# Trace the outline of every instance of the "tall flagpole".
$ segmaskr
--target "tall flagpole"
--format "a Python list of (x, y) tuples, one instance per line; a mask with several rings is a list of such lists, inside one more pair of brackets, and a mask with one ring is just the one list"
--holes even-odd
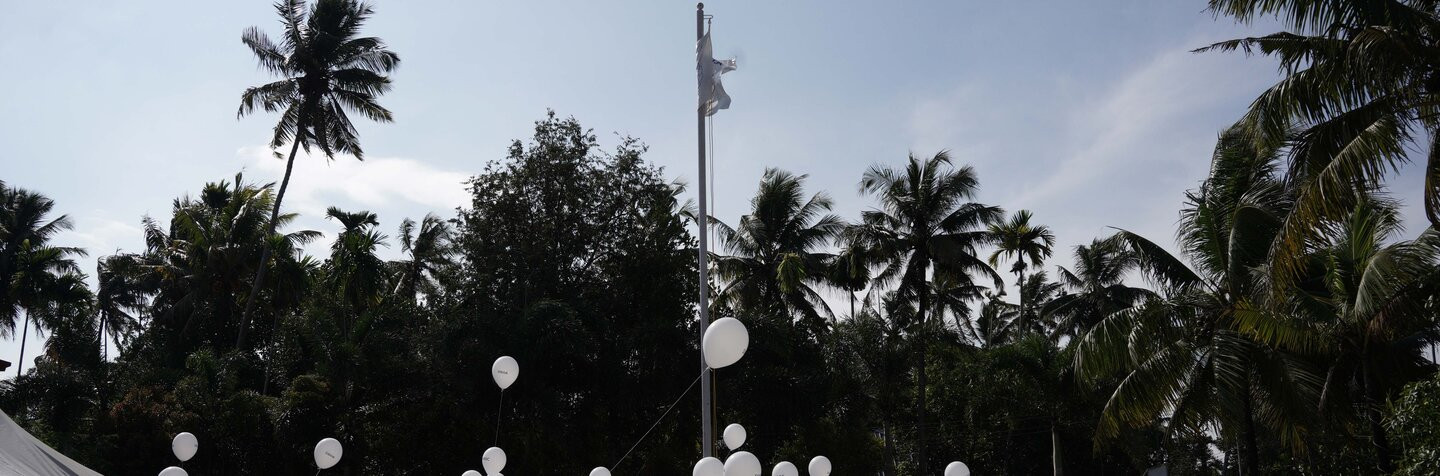
[[(699, 88), (705, 85), (704, 70), (698, 62), (704, 60), (697, 55), (697, 113), (699, 184), (699, 214), (697, 226), (699, 237), (698, 263), (699, 281), (699, 303), (700, 333), (703, 342), (704, 332), (709, 324), (708, 287), (708, 219), (706, 157), (706, 136), (705, 123), (706, 113)], [(713, 432), (711, 394), (711, 370), (705, 362), (703, 352), (701, 352), (701, 385), (702, 457), (711, 457), (713, 452)], [(696, 16), (697, 50), (704, 35), (704, 3), (698, 3)]]

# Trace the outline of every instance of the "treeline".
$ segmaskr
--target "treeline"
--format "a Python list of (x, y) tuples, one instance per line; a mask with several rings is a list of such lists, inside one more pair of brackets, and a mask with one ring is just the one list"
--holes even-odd
[[(1394, 202), (1377, 189), (1356, 189), (1352, 212), (1307, 234), (1284, 273), (1274, 249), (1283, 247), (1284, 223), (1295, 214), (1295, 187), (1282, 179), (1277, 155), (1256, 155), (1231, 132), (1219, 140), (1210, 177), (1186, 195), (1176, 256), (1146, 237), (1122, 231), (1073, 249), (1069, 261), (1052, 256), (1054, 235), (1028, 214), (974, 202), (979, 177), (942, 154), (870, 168), (859, 182), (875, 206), (853, 221), (831, 214), (828, 196), (804, 190), (804, 176), (770, 169), (761, 180), (748, 213), (733, 224), (711, 219), (720, 246), (714, 257), (716, 314), (740, 317), (751, 330), (751, 349), (742, 363), (718, 373), (719, 421), (746, 424), (750, 450), (769, 463), (825, 454), (848, 473), (927, 474), (958, 458), (983, 473), (1132, 473), (1163, 463), (1182, 473), (1235, 474), (1250, 466), (1262, 472), (1376, 473), (1385, 465), (1423, 465), (1424, 446), (1434, 447), (1435, 367), (1423, 354), (1437, 336), (1440, 233), (1402, 234)], [(454, 216), (405, 220), (390, 238), (371, 212), (330, 209), (329, 257), (320, 259), (302, 252), (321, 232), (293, 229), (288, 213), (267, 240), (264, 227), (275, 187), (236, 176), (175, 200), (170, 217), (144, 219), (146, 249), (99, 257), (92, 288), (74, 261), (84, 252), (53, 242), (69, 223), (45, 197), (7, 184), (1, 189), (6, 332), (44, 331), (50, 339), (32, 369), (0, 387), (0, 407), (54, 447), (107, 474), (149, 474), (171, 463), (167, 440), (181, 430), (199, 435), (203, 449), (186, 467), (207, 474), (310, 474), (308, 451), (318, 439), (334, 435), (348, 446), (340, 469), (355, 474), (455, 474), (479, 466), (479, 453), (498, 441), (509, 453), (512, 473), (575, 474), (613, 464), (697, 375), (694, 211), (631, 139), (605, 151), (580, 123), (551, 115), (467, 184), (473, 201)], [(685, 403), (615, 470), (633, 474), (683, 474), (698, 456), (698, 415)], [(520, 359), (524, 377), (506, 393), (504, 411), (488, 374), (489, 362), (503, 354)], [(271, 247), (268, 277), (250, 322), (240, 319), (263, 247)], [(399, 246), (404, 259), (385, 261), (375, 254), (381, 246)], [(1006, 290), (1001, 274), (1012, 274), (1024, 285)], [(832, 308), (824, 294), (853, 296)], [(236, 345), (242, 325), (252, 337)]]

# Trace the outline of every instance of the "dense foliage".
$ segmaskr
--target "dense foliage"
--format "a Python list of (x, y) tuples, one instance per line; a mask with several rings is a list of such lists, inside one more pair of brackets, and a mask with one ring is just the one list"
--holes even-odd
[(1440, 405), (1435, 404), (1440, 398), (1440, 373), (1428, 379), (1412, 383), (1396, 398), (1391, 403), (1390, 410), (1386, 425), (1400, 451), (1397, 474), (1412, 475), (1431, 474), (1435, 469), (1435, 462), (1440, 460)]
[[(860, 191), (873, 205), (856, 218), (836, 215), (829, 194), (806, 190), (806, 175), (767, 169), (742, 218), (699, 217), (635, 138), (606, 147), (576, 120), (550, 114), (469, 180), (470, 203), (452, 213), (404, 220), (391, 237), (371, 211), (329, 208), (325, 232), (294, 229), (295, 214), (280, 213), (284, 187), (233, 178), (209, 183), (174, 201), (168, 216), (143, 218), (145, 248), (99, 257), (92, 276), (75, 264), (84, 251), (55, 242), (71, 222), (42, 194), (0, 183), (0, 335), (48, 333), (45, 353), (0, 387), (0, 407), (53, 447), (107, 474), (151, 474), (172, 463), (168, 442), (180, 430), (198, 434), (202, 450), (186, 467), (195, 474), (313, 474), (309, 449), (324, 436), (345, 442), (344, 474), (456, 474), (479, 467), (481, 451), (497, 443), (509, 452), (508, 473), (574, 475), (602, 465), (620, 474), (685, 474), (699, 455), (696, 226), (711, 226), (719, 240), (712, 259), (715, 313), (744, 320), (752, 340), (744, 360), (716, 373), (717, 420), (749, 428), (748, 449), (767, 463), (828, 455), (842, 474), (922, 475), (961, 459), (978, 474), (1134, 474), (1162, 464), (1177, 474), (1423, 474), (1433, 470), (1440, 425), (1434, 345), (1440, 340), (1440, 230), (1404, 230), (1383, 173), (1416, 126), (1434, 134), (1431, 55), (1401, 55), (1403, 48), (1434, 49), (1436, 2), (1213, 1), (1213, 10), (1246, 21), (1273, 12), (1301, 31), (1217, 45), (1281, 55), (1289, 74), (1216, 142), (1208, 176), (1181, 198), (1176, 242), (1120, 230), (1069, 250), (1054, 249), (1055, 235), (1029, 212), (976, 202), (981, 177), (943, 152), (856, 170)], [(253, 29), (244, 38), (266, 69), (287, 78), (246, 92), (245, 107), (283, 113), (274, 144), (360, 154), (345, 109), (389, 121), (372, 99), (386, 91), (397, 60), (379, 40), (358, 35), (369, 8), (349, 0), (321, 0), (310, 10), (297, 0), (280, 4), (286, 39), (275, 43)], [(518, 358), (520, 381), (502, 394), (489, 379), (489, 364), (501, 354)], [(399, 260), (381, 259), (384, 246), (402, 251)]]
[[(751, 329), (752, 346), (744, 362), (717, 375), (720, 421), (747, 424), (751, 450), (767, 462), (828, 454), (841, 468), (860, 473), (918, 474), (922, 443), (932, 469), (959, 458), (980, 472), (1130, 472), (1165, 463), (1177, 471), (1228, 473), (1245, 466), (1371, 472), (1390, 462), (1413, 469), (1417, 440), (1428, 439), (1424, 387), (1402, 388), (1436, 372), (1422, 350), (1435, 339), (1440, 240), (1432, 230), (1402, 239), (1392, 201), (1370, 189), (1346, 220), (1330, 223), (1309, 247), (1302, 277), (1278, 290), (1266, 278), (1267, 249), (1292, 201), (1273, 154), (1252, 154), (1233, 129), (1217, 144), (1212, 175), (1186, 198), (1178, 254), (1125, 230), (1073, 250), (1074, 264), (1041, 271), (1050, 233), (1023, 211), (1006, 219), (1000, 208), (964, 200), (980, 182), (969, 169), (950, 167), (946, 156), (911, 157), (898, 169), (875, 168), (862, 178), (882, 203), (854, 225), (830, 213), (828, 196), (804, 193), (804, 176), (772, 170), (762, 178), (751, 211), (734, 228), (715, 220), (723, 248), (716, 252), (718, 314), (741, 317)], [(626, 138), (607, 152), (578, 121), (550, 116), (468, 183), (473, 201), (452, 219), (404, 220), (392, 240), (371, 212), (329, 209), (330, 233), (290, 229), (295, 215), (281, 215), (277, 233), (263, 240), (273, 187), (237, 176), (176, 200), (167, 221), (145, 218), (146, 249), (99, 258), (94, 289), (14, 283), (84, 283), (80, 270), (61, 264), (9, 276), (6, 299), (50, 336), (45, 354), (24, 375), (0, 388), (0, 405), (52, 445), (107, 473), (144, 474), (169, 464), (167, 440), (175, 431), (194, 431), (205, 444), (191, 470), (233, 474), (305, 474), (310, 445), (328, 435), (347, 442), (345, 470), (356, 474), (455, 473), (477, 466), (480, 450), (498, 442), (509, 450), (512, 472), (575, 474), (615, 463), (679, 395), (690, 397), (615, 469), (638, 474), (683, 473), (698, 453), (693, 386), (697, 372), (693, 210), (677, 200), (682, 188), (644, 161), (645, 146)], [(6, 205), (6, 240), (27, 232), (26, 246), (5, 248), (7, 263), (80, 253), (48, 242), (64, 217), (13, 218), (28, 208)], [(253, 266), (265, 245), (275, 256), (252, 329), (255, 345), (234, 347)], [(523, 379), (502, 397), (488, 378), (488, 363), (503, 354), (522, 361)], [(1007, 303), (991, 266), (1008, 257), (1026, 280)], [(849, 307), (832, 309), (819, 292), (846, 289), (864, 281)], [(5, 204), (49, 200), (7, 184)], [(327, 258), (306, 255), (302, 244), (328, 240)], [(397, 242), (404, 258), (382, 261), (376, 251)], [(911, 270), (918, 256), (931, 260), (931, 270)], [(1126, 276), (1147, 277), (1148, 288), (1127, 283)]]

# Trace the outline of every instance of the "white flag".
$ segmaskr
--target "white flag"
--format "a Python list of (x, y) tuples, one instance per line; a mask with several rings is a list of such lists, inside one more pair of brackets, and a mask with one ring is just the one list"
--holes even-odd
[(737, 69), (737, 63), (735, 59), (721, 60), (714, 60), (709, 33), (706, 33), (699, 41), (697, 48), (697, 69), (699, 76), (699, 106), (706, 116), (714, 115), (718, 110), (728, 109), (731, 99), (725, 91), (721, 81), (721, 74)]

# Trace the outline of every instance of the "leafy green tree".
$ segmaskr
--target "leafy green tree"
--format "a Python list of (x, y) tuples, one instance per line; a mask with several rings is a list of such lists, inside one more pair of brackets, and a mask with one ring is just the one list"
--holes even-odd
[(0, 402), (9, 416), (26, 425), (28, 430), (58, 450), (77, 458), (92, 459), (96, 456), (94, 422), (99, 411), (96, 387), (101, 380), (99, 374), (101, 366), (99, 348), (94, 345), (95, 321), (91, 318), (92, 302), (86, 298), (56, 302), (48, 316), (50, 335), (40, 356), (35, 359), (35, 365), (25, 373), (0, 385)]
[[(388, 75), (399, 65), (399, 57), (378, 38), (360, 36), (362, 28), (373, 12), (368, 4), (354, 0), (318, 0), (307, 9), (305, 0), (285, 0), (274, 4), (284, 29), (279, 43), (253, 26), (242, 33), (242, 41), (255, 55), (260, 66), (281, 80), (249, 88), (243, 93), (237, 118), (261, 109), (267, 112), (281, 112), (281, 119), (274, 128), (270, 147), (276, 150), (291, 142), (284, 176), (272, 204), (267, 236), (273, 235), (280, 218), (280, 208), (288, 186), (297, 152), (302, 146), (307, 152), (316, 147), (332, 160), (336, 153), (349, 154), (362, 161), (364, 155), (359, 143), (358, 132), (347, 114), (354, 112), (377, 122), (392, 122), (392, 113), (375, 101), (392, 87)], [(237, 336), (236, 347), (243, 350), (250, 317), (259, 299), (267, 271), (271, 250), (265, 247), (261, 254)]]
[(715, 256), (713, 265), (723, 285), (716, 299), (717, 308), (732, 308), (737, 313), (780, 313), (796, 316), (810, 328), (818, 330), (823, 328), (822, 316), (834, 315), (814, 287), (826, 281), (829, 263), (833, 255), (820, 250), (839, 235), (844, 226), (839, 217), (828, 213), (832, 206), (832, 200), (822, 192), (806, 198), (803, 191), (804, 176), (768, 168), (751, 203), (751, 212), (741, 217), (737, 225), (732, 227), (717, 219), (712, 218), (719, 244), (732, 254)]
[(1401, 449), (1396, 475), (1424, 475), (1434, 471), (1434, 462), (1440, 459), (1440, 407), (1434, 404), (1440, 397), (1440, 373), (1434, 373), (1427, 379), (1414, 382), (1406, 386), (1403, 392), (1389, 404), (1385, 426), (1390, 439), (1396, 442)]
[(862, 312), (837, 323), (827, 342), (827, 354), (831, 367), (833, 391), (841, 397), (833, 400), (845, 407), (854, 408), (857, 413), (870, 416), (860, 424), (870, 427), (877, 426), (881, 437), (880, 468), (887, 474), (895, 474), (899, 443), (896, 439), (902, 419), (896, 410), (903, 406), (905, 394), (894, 390), (905, 387), (908, 379), (906, 371), (910, 344), (898, 320), (885, 318), (875, 308), (868, 308)]
[[(1039, 474), (1060, 471), (1084, 474), (1117, 474), (1138, 473), (1149, 467), (1148, 453), (1154, 448), (1155, 434), (1147, 432), (1126, 433), (1123, 444), (1100, 451), (1092, 451), (1096, 417), (1107, 395), (1102, 389), (1090, 388), (1073, 378), (1072, 349), (1059, 347), (1044, 334), (1019, 332), (1013, 339), (982, 349), (961, 344), (954, 334), (938, 333), (936, 357), (931, 363), (934, 387), (947, 397), (935, 401), (934, 410), (939, 417), (932, 430), (933, 450), (964, 462), (977, 474)], [(1014, 312), (1019, 306), (996, 300)]]
[[(442, 380), (475, 389), (461, 400), (463, 407), (486, 409), (474, 419), (482, 424), (466, 444), (450, 450), (470, 457), (444, 469), (458, 472), (478, 464), (473, 449), (492, 444), (498, 393), (487, 375), (472, 370), (487, 367), (498, 355), (513, 355), (524, 367), (522, 379), (504, 393), (505, 411), (498, 437), (509, 453), (514, 473), (535, 472), (580, 473), (599, 465), (612, 466), (657, 416), (696, 379), (697, 354), (695, 242), (685, 227), (672, 184), (643, 159), (644, 145), (627, 138), (611, 151), (602, 150), (595, 136), (572, 118), (560, 119), (553, 112), (536, 124), (531, 140), (514, 142), (504, 160), (493, 161), (470, 181), (471, 203), (460, 212), (457, 243), (464, 263), (456, 307), (439, 315), (434, 325), (446, 329), (434, 361)], [(616, 470), (672, 474), (689, 470), (694, 453), (699, 416), (672, 415)], [(575, 440), (572, 435), (608, 435)]]
[(990, 231), (995, 241), (995, 248), (988, 260), (991, 267), (999, 267), (1001, 258), (1014, 258), (1014, 263), (1011, 268), (1011, 272), (1017, 275), (1017, 288), (1021, 289), (1019, 300), (1019, 314), (1022, 319), (1028, 319), (1024, 292), (1026, 272), (1030, 266), (1038, 266), (1051, 255), (1055, 240), (1054, 233), (1045, 225), (1031, 225), (1032, 213), (1028, 210), (1020, 210), (1012, 215), (1008, 221), (991, 224)]
[(940, 152), (928, 159), (911, 155), (902, 169), (873, 166), (865, 173), (860, 183), (860, 190), (875, 197), (881, 208), (863, 212), (861, 222), (847, 230), (848, 239), (872, 253), (884, 266), (874, 280), (883, 284), (898, 282), (897, 289), (903, 298), (914, 299), (918, 311), (915, 316), (917, 390), (916, 411), (918, 420), (917, 453), (920, 474), (926, 474), (926, 363), (928, 315), (933, 307), (931, 273), (946, 276), (954, 287), (970, 283), (973, 274), (991, 277), (998, 288), (1003, 285), (999, 276), (985, 261), (977, 257), (978, 247), (991, 241), (993, 237), (984, 227), (999, 220), (1004, 213), (1000, 208), (968, 201), (973, 199), (978, 189), (978, 177), (971, 167), (952, 168), (949, 153)]

